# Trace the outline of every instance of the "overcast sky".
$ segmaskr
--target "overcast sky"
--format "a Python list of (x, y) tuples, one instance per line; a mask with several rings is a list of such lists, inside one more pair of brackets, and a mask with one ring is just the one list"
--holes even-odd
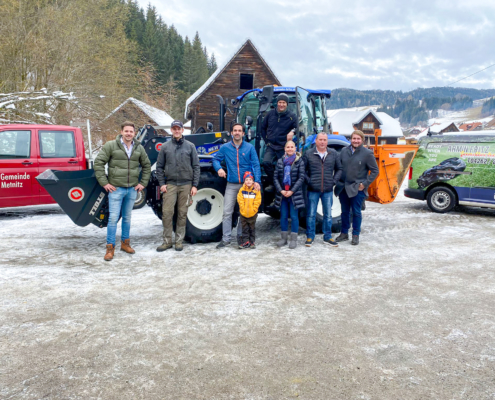
[[(226, 62), (247, 38), (251, 39), (283, 85), (328, 89), (336, 88), (410, 90), (420, 87), (445, 86), (495, 63), (495, 0), (375, 0), (318, 1), (314, 0), (251, 0), (247, 1), (193, 0), (138, 0), (145, 9), (150, 2), (168, 25), (174, 24), (180, 34), (192, 38), (197, 30), (209, 53), (214, 52), (219, 66)], [(458, 83), (453, 86), (481, 88), (495, 88), (495, 66)]]

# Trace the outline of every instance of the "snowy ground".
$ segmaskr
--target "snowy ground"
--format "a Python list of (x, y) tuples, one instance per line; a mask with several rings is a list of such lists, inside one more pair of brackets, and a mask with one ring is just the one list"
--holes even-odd
[(215, 244), (186, 246), (182, 252), (155, 253), (161, 233), (161, 224), (147, 207), (133, 214), (132, 243), (138, 253), (132, 256), (119, 251), (113, 262), (104, 262), (105, 231), (94, 227), (78, 228), (56, 207), (0, 211), (0, 399), (474, 399), (495, 399), (495, 212), (476, 209), (455, 211), (447, 215), (433, 214), (424, 203), (401, 197), (391, 205), (368, 204), (359, 247), (344, 243), (338, 248), (327, 248), (320, 240), (311, 248), (304, 248), (302, 230), (297, 250), (276, 249), (278, 222), (265, 216), (259, 218), (257, 250), (215, 249)]

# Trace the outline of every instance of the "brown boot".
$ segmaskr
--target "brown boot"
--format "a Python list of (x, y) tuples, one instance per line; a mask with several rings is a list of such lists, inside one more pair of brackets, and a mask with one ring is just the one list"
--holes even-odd
[(106, 253), (104, 257), (105, 262), (106, 261), (110, 261), (113, 259), (115, 250), (115, 246), (111, 244), (107, 244), (106, 247)]
[(125, 239), (127, 240), (121, 241), (121, 251), (123, 251), (129, 254), (135, 254), (135, 250), (131, 248), (130, 243), (130, 239)]

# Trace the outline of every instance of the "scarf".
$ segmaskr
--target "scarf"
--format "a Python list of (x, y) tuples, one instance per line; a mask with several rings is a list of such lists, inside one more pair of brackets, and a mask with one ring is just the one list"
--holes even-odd
[(291, 185), (291, 167), (296, 158), (296, 154), (291, 155), (293, 156), (288, 156), (286, 155), (283, 160), (284, 164), (284, 174), (283, 183), (285, 186), (285, 190), (289, 190), (289, 189)]

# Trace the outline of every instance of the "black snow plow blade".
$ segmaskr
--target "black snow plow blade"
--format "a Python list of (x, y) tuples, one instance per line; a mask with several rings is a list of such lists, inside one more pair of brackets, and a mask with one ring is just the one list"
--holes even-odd
[(86, 226), (91, 223), (99, 227), (106, 227), (108, 220), (108, 200), (106, 191), (100, 186), (94, 175), (94, 170), (73, 171), (59, 171), (47, 170), (36, 177), (38, 181), (48, 192), (75, 224), (82, 227)]

